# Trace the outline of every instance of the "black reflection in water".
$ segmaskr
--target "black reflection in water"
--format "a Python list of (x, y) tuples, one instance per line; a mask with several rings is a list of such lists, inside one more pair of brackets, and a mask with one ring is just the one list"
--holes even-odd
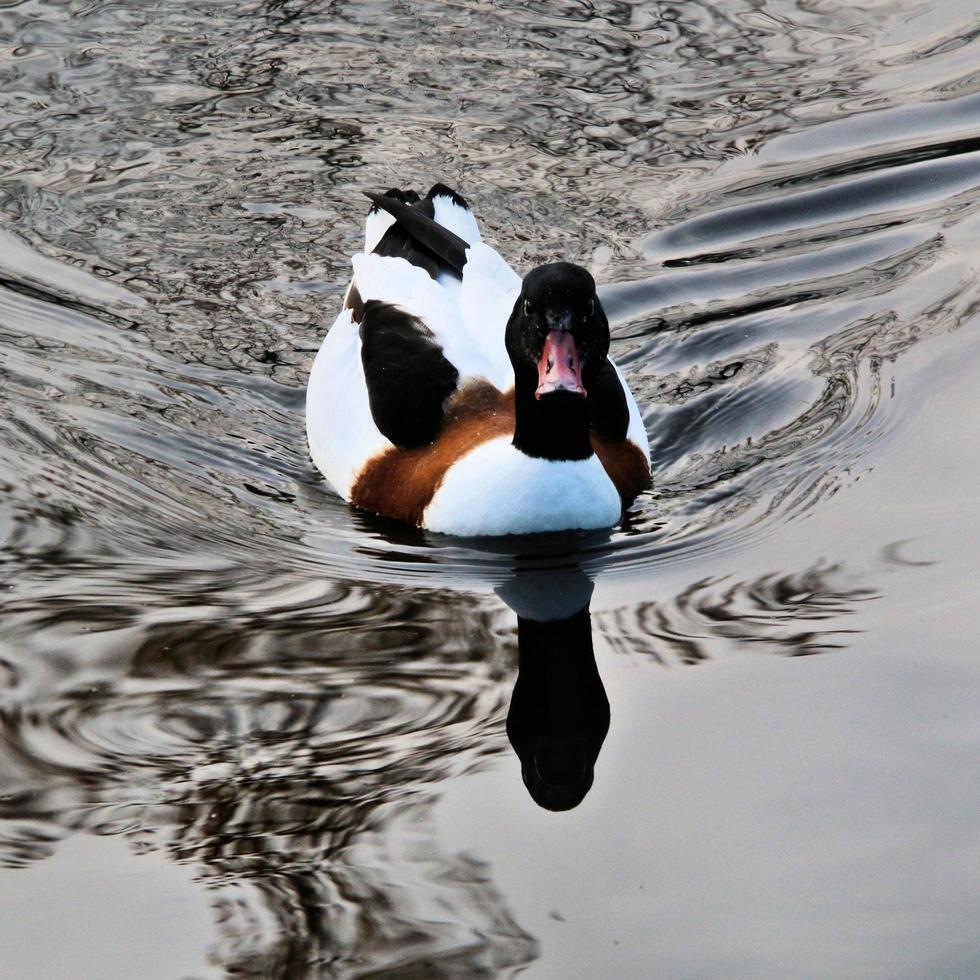
[(176, 862), (193, 865), (208, 889), (216, 920), (213, 958), (234, 976), (301, 976), (316, 971), (359, 976), (361, 966), (427, 976), (485, 975), (526, 965), (538, 956), (537, 942), (514, 917), (486, 866), (470, 856), (444, 853), (433, 830), (432, 805), (447, 782), (505, 751), (503, 719), (532, 799), (547, 810), (571, 810), (592, 790), (591, 803), (602, 805), (602, 792), (593, 788), (594, 771), (610, 722), (610, 708), (594, 658), (594, 633), (606, 658), (628, 654), (676, 665), (755, 651), (798, 656), (844, 645), (846, 618), (875, 592), (832, 564), (745, 580), (698, 580), (672, 597), (590, 613), (592, 583), (580, 570), (530, 571), (517, 559), (510, 580), (496, 591), (512, 612), (482, 597), (333, 585), (314, 595), (297, 580), (277, 605), (236, 609), (229, 598), (167, 594), (156, 609), (69, 599), (8, 604), (0, 660), (0, 867), (19, 868), (56, 855), (59, 839), (76, 832), (125, 836), (136, 849), (162, 849)]
[(536, 803), (548, 810), (570, 810), (583, 801), (595, 777), (595, 763), (609, 727), (609, 704), (596, 663), (592, 640), (592, 618), (588, 608), (592, 598), (592, 582), (578, 566), (551, 571), (527, 568), (523, 558), (516, 556), (511, 577), (497, 593), (517, 615), (518, 674), (507, 715), (507, 735), (520, 760), (524, 784)]
[(571, 809), (580, 803), (593, 785), (595, 764), (609, 726), (610, 707), (595, 660), (588, 597), (584, 605), (569, 615), (550, 619), (538, 609), (537, 617), (518, 614), (519, 674), (515, 684), (507, 719), (507, 736), (520, 759), (523, 781), (533, 799), (543, 808), (556, 811)]
[(20, 868), (57, 855), (59, 839), (74, 833), (124, 835), (134, 848), (164, 851), (173, 861), (194, 866), (215, 911), (215, 938), (211, 955), (229, 975), (244, 977), (341, 975), (403, 970), (406, 976), (488, 975), (525, 964), (536, 957), (536, 943), (517, 923), (479, 860), (441, 852), (431, 830), (432, 787), (475, 766), (502, 724), (511, 672), (500, 637), (506, 612), (482, 599), (331, 586), (311, 603), (308, 591), (296, 604), (245, 613), (228, 604), (168, 604), (170, 623), (132, 606), (71, 601), (9, 608), (8, 632), (0, 641), (0, 664), (9, 659), (11, 675), (0, 695), (0, 868)]

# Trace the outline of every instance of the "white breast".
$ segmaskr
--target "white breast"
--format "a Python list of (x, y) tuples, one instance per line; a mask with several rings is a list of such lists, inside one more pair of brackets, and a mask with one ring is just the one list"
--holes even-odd
[(500, 535), (562, 530), (606, 528), (615, 525), (621, 517), (621, 498), (596, 456), (576, 461), (554, 461), (532, 458), (514, 448), (508, 437), (501, 437), (478, 446), (452, 466), (424, 513), (423, 525), (431, 530), (461, 536)]

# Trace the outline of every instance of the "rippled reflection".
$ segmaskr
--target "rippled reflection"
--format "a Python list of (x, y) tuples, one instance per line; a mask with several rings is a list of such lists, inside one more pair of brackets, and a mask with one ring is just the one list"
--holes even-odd
[(447, 975), (488, 962), (501, 969), (533, 960), (537, 944), (513, 919), (486, 870), (469, 858), (441, 852), (428, 824), (433, 794), (443, 779), (482, 767), (488, 757), (514, 749), (530, 797), (547, 810), (576, 808), (593, 786), (595, 766), (610, 723), (610, 707), (598, 669), (593, 634), (610, 655), (646, 655), (690, 664), (727, 653), (766, 651), (796, 655), (834, 648), (847, 631), (846, 616), (874, 594), (827, 566), (743, 583), (702, 582), (670, 600), (600, 613), (592, 629), (590, 579), (573, 566), (543, 574), (518, 560), (512, 577), (496, 590), (513, 612), (493, 600), (334, 586), (328, 603), (238, 617), (213, 609), (115, 610), (85, 601), (11, 608), (3, 638), (4, 695), (0, 709), (0, 863), (11, 869), (51, 857), (67, 833), (122, 834), (136, 850), (157, 849), (193, 866), (209, 886), (219, 938), (213, 951), (226, 970), (250, 976), (287, 975), (310, 967), (346, 970), (363, 961), (393, 969), (428, 963)]
[[(535, 944), (509, 917), (505, 904), (477, 863), (435, 852), (424, 823), (432, 789), (441, 779), (477, 764), (503, 712), (508, 665), (498, 648), (499, 616), (491, 607), (458, 597), (378, 595), (337, 587), (329, 606), (313, 616), (253, 619), (201, 613), (191, 618), (174, 608), (162, 623), (131, 609), (134, 624), (105, 632), (104, 610), (83, 603), (41, 613), (27, 610), (5, 636), (31, 653), (10, 657), (18, 673), (2, 707), (0, 847), (4, 864), (15, 866), (48, 857), (66, 832), (123, 833), (134, 847), (163, 849), (176, 861), (193, 863), (211, 886), (223, 968), (250, 976), (297, 975), (310, 965), (342, 970), (366, 959), (376, 966), (432, 961), (450, 974), (457, 956), (514, 965), (528, 959)], [(401, 899), (382, 899), (399, 884)]]

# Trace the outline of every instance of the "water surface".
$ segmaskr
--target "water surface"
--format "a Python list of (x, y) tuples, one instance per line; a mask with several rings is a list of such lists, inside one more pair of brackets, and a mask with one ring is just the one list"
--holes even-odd
[[(371, 976), (968, 977), (980, 972), (976, 854), (977, 554), (980, 178), (980, 21), (972, 3), (644, 3), (195, 3), (161, 6), (27, 1), (0, 4), (0, 589), (0, 941), (13, 976)], [(362, 228), (361, 189), (428, 185), (440, 178), (470, 198), (489, 239), (520, 271), (561, 256), (592, 268), (613, 323), (613, 350), (643, 408), (654, 459), (654, 486), (612, 533), (467, 544), (355, 515), (322, 484), (306, 453), (302, 409), (307, 369), (338, 306)]]

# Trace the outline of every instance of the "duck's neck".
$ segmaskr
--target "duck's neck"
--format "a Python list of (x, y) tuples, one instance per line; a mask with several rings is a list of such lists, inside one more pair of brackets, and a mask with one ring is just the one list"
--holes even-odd
[(537, 401), (534, 394), (537, 383), (536, 375), (523, 376), (517, 375), (515, 379), (515, 429), (513, 445), (528, 456), (550, 460), (580, 460), (589, 458), (593, 453), (590, 436), (590, 415), (587, 399), (554, 394)]

